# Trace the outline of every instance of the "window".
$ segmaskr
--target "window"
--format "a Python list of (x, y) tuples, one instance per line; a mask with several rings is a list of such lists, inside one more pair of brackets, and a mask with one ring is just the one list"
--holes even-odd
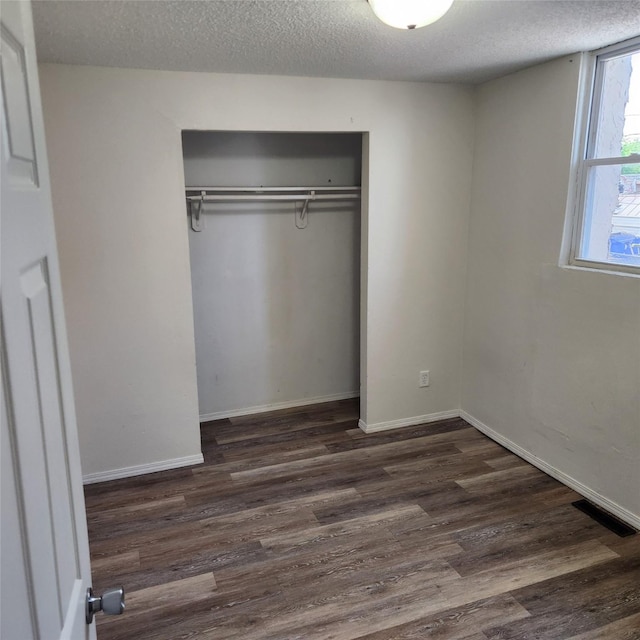
[(582, 147), (584, 151), (580, 164), (576, 222), (573, 237), (571, 261), (574, 265), (640, 274), (640, 38), (596, 52), (589, 115)]

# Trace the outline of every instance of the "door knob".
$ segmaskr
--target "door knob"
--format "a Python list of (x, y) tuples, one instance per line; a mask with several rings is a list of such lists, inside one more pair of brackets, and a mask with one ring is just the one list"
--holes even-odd
[(124, 587), (106, 590), (101, 596), (94, 596), (91, 588), (87, 588), (85, 611), (86, 624), (91, 624), (95, 614), (101, 611), (107, 615), (119, 615), (123, 613), (125, 608), (125, 596)]

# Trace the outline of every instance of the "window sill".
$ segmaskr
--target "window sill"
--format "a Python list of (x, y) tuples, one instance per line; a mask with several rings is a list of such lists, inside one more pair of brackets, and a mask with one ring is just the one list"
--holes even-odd
[(617, 265), (606, 263), (579, 260), (575, 260), (567, 264), (560, 264), (561, 268), (569, 270), (582, 271), (634, 278), (640, 278), (640, 268), (631, 266)]

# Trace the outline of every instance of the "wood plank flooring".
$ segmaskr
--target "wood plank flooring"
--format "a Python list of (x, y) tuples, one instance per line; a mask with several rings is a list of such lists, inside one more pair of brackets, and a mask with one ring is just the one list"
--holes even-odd
[(127, 609), (123, 617), (98, 616), (98, 640), (205, 640), (410, 640), (426, 638), (446, 640), (640, 640), (640, 535), (620, 538), (570, 505), (579, 496), (485, 437), (460, 418), (368, 436), (358, 429), (355, 400), (206, 423), (201, 427), (205, 465), (85, 487), (95, 591), (123, 584), (127, 591)]

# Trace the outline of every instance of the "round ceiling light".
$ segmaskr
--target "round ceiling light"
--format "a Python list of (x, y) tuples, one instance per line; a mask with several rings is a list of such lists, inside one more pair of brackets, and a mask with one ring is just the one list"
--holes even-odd
[(376, 16), (383, 22), (393, 27), (401, 29), (414, 29), (428, 25), (440, 19), (451, 7), (453, 0), (368, 0)]

